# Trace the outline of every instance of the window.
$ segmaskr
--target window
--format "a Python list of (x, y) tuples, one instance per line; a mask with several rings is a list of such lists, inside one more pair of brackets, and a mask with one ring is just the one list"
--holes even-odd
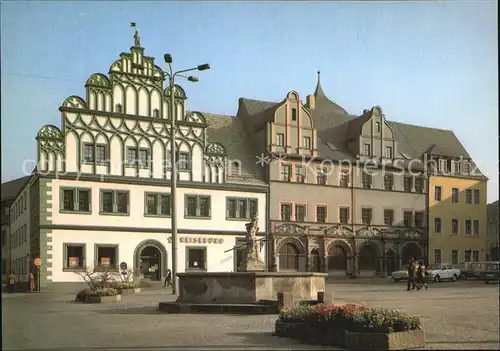
[(365, 172), (363, 172), (362, 177), (362, 184), (363, 188), (370, 189), (372, 184), (372, 176), (369, 174)]
[(167, 216), (171, 215), (171, 201), (170, 194), (158, 193), (145, 193), (145, 215), (154, 215)]
[(342, 187), (348, 187), (349, 185), (349, 172), (344, 170), (342, 170), (340, 176), (340, 184), (338, 184)]
[(123, 214), (129, 214), (129, 192), (124, 190), (101, 190), (101, 194), (100, 209), (101, 214), (108, 214), (112, 213)]
[(349, 220), (349, 208), (347, 207), (343, 207), (339, 208), (339, 220), (340, 224), (348, 224)]
[(198, 217), (207, 218), (211, 216), (210, 196), (196, 195), (185, 195), (185, 217)]
[(473, 235), (475, 236), (479, 236), (479, 220), (474, 220), (473, 223)]
[(150, 151), (147, 149), (139, 149), (139, 158), (138, 156), (139, 163), (139, 167), (145, 169), (149, 168), (150, 166)]
[(304, 137), (303, 140), (303, 148), (308, 149), (308, 150), (311, 149), (311, 138), (309, 137)]
[(465, 262), (471, 262), (471, 250), (465, 250)]
[(371, 225), (372, 219), (372, 209), (370, 208), (362, 208), (362, 223), (366, 225)]
[(375, 125), (375, 129), (376, 133), (379, 133), (380, 131), (380, 122), (376, 122)]
[(459, 201), (459, 193), (457, 188), (452, 188), (452, 203), (458, 203)]
[(300, 222), (305, 222), (306, 220), (306, 206), (303, 204), (296, 204), (295, 207), (295, 221)]
[(415, 217), (414, 219), (415, 223), (415, 227), (416, 227), (420, 228), (424, 226), (424, 213), (422, 212), (415, 212)]
[(94, 160), (94, 145), (92, 144), (87, 144), (87, 143), (83, 145), (83, 162), (93, 162)]
[(160, 113), (159, 109), (155, 108), (154, 110), (153, 108), (153, 117), (157, 118), (160, 117)]
[(412, 212), (404, 211), (403, 216), (403, 223), (404, 227), (409, 228), (413, 226), (413, 214)]
[(276, 142), (277, 146), (284, 146), (284, 134), (280, 133), (277, 133), (277, 138)]
[(442, 190), (441, 186), (435, 186), (434, 196), (434, 200), (437, 201), (441, 201), (441, 190)]
[(472, 225), (471, 220), (465, 220), (465, 235), (471, 235), (472, 233)]
[(404, 179), (404, 191), (407, 192), (411, 192), (412, 190), (412, 177), (410, 176), (405, 176)]
[(305, 174), (304, 167), (300, 166), (295, 166), (295, 178), (296, 182), (300, 183), (304, 183), (305, 181)]
[(91, 212), (91, 190), (82, 188), (60, 188), (60, 211), (72, 211), (87, 212)]
[(137, 148), (132, 148), (128, 147), (127, 150), (127, 156), (126, 161), (127, 159), (127, 165), (133, 166), (131, 165), (136, 165), (137, 159), (138, 158), (137, 153)]
[(472, 204), (472, 191), (471, 189), (467, 189), (466, 192), (466, 204)]
[(104, 269), (114, 270), (118, 268), (117, 261), (118, 263), (118, 245), (103, 245), (97, 244), (96, 247), (96, 255), (95, 253), (96, 261), (95, 266)]
[(394, 219), (394, 210), (390, 209), (384, 209), (384, 224), (389, 226), (393, 225)]
[(291, 166), (289, 165), (282, 165), (281, 168), (281, 180), (286, 182), (290, 182), (291, 180)]
[(280, 215), (281, 220), (285, 221), (289, 221), (291, 220), (291, 216), (292, 208), (291, 204), (281, 204), (280, 208), (281, 216)]
[(293, 108), (291, 109), (292, 115), (292, 121), (296, 121), (297, 119), (297, 109)]
[(440, 234), (441, 232), (441, 218), (435, 218), (434, 221), (434, 230), (436, 234)]
[(316, 207), (316, 221), (320, 223), (326, 223), (327, 207), (322, 205)]
[(472, 255), (472, 261), (475, 262), (479, 262), (479, 251), (477, 250), (473, 250)]
[(371, 149), (370, 144), (364, 144), (363, 154), (369, 156), (371, 155)]
[(451, 253), (451, 264), (453, 265), (457, 265), (459, 260), (458, 257), (458, 250), (452, 250)]
[(107, 150), (106, 145), (99, 144), (97, 145), (96, 146), (96, 163), (106, 163), (107, 161)]
[(186, 255), (187, 259), (186, 266), (187, 270), (200, 270), (204, 271), (207, 270), (207, 251), (206, 247), (186, 247), (187, 254)]
[(393, 190), (393, 175), (391, 174), (385, 174), (384, 177), (384, 189), (387, 190)]
[(179, 171), (180, 170), (188, 170), (190, 166), (189, 153), (187, 152), (178, 152), (177, 157), (177, 162)]
[(234, 251), (235, 251), (234, 258), (234, 271), (239, 273), (240, 269), (239, 268), (242, 261), (244, 257), (244, 254), (246, 250), (246, 239), (244, 238), (236, 238), (236, 241)]
[(474, 204), (479, 204), (480, 202), (480, 190), (475, 189), (474, 192)]
[(326, 169), (324, 168), (318, 168), (317, 171), (317, 184), (325, 185), (326, 183)]
[(4, 207), (4, 214), (7, 216), (11, 215), (10, 214), (10, 208), (8, 207)]
[(226, 198), (226, 217), (230, 219), (249, 219), (257, 215), (257, 211), (258, 207), (257, 205), (258, 199), (242, 198)]
[(386, 146), (385, 149), (385, 157), (389, 159), (392, 159), (393, 157), (393, 150), (391, 146)]
[(459, 223), (458, 219), (452, 219), (452, 234), (458, 234), (459, 230)]
[(121, 113), (122, 111), (122, 105), (120, 104), (115, 104), (115, 112), (117, 113)]
[(455, 174), (459, 174), (460, 172), (460, 161), (452, 161), (453, 171)]
[(415, 180), (415, 191), (418, 193), (422, 193), (423, 191), (423, 179), (420, 177), (416, 177)]
[(441, 257), (441, 250), (439, 249), (435, 249), (434, 252), (434, 263), (441, 263), (442, 258)]
[(64, 244), (64, 258), (63, 269), (85, 269), (85, 244)]
[(464, 162), (464, 167), (463, 167), (465, 175), (466, 174), (470, 174), (471, 172), (471, 164), (468, 162)]

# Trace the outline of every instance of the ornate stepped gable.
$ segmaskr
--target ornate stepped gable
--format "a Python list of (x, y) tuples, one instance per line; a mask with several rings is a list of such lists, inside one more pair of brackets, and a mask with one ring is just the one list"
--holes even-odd
[[(93, 73), (86, 82), (86, 99), (76, 96), (67, 97), (59, 108), (62, 114), (62, 130), (52, 125), (42, 126), (37, 136), (39, 151), (39, 170), (44, 171), (83, 173), (168, 179), (170, 164), (170, 87), (164, 88), (164, 73), (154, 62), (154, 58), (143, 55), (144, 51), (136, 42), (129, 53), (124, 53), (111, 65), (108, 76), (101, 73)], [(186, 111), (186, 92), (177, 84), (174, 89), (175, 113), (177, 128), (177, 151), (189, 160), (189, 166), (179, 171), (190, 175), (183, 180), (201, 181), (213, 183), (238, 182), (263, 184), (252, 164), (245, 146), (237, 145), (246, 143), (240, 123), (230, 116), (210, 115), (208, 121), (202, 112)], [(150, 161), (149, 169), (127, 164), (128, 148), (139, 150), (143, 149)], [(85, 159), (84, 150), (86, 144), (105, 148), (105, 161), (95, 160), (97, 153)], [(225, 134), (221, 133), (221, 124), (226, 130)], [(234, 133), (239, 134), (234, 141)]]

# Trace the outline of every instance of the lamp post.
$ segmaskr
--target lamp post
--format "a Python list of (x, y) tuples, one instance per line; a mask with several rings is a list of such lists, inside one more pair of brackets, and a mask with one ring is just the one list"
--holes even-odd
[(192, 76), (185, 76), (180, 74), (183, 73), (197, 70), (201, 71), (210, 69), (210, 64), (205, 64), (199, 65), (196, 67), (175, 72), (172, 69), (172, 56), (169, 54), (165, 54), (164, 57), (165, 62), (168, 66), (168, 72), (163, 72), (169, 79), (170, 102), (171, 138), (170, 142), (171, 146), (171, 174), (170, 178), (171, 202), (171, 232), (172, 238), (171, 242), (172, 248), (172, 294), (177, 295), (177, 210), (176, 198), (177, 180), (177, 171), (176, 154), (177, 150), (176, 145), (176, 121), (175, 98), (175, 78), (178, 76), (186, 79), (192, 82), (197, 82), (199, 78)]

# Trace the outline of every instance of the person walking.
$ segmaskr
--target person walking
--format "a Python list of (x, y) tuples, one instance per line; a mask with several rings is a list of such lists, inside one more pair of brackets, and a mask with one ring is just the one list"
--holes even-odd
[(417, 280), (420, 285), (420, 287), (425, 286), (425, 289), (428, 290), (428, 286), (427, 284), (425, 274), (426, 276), (425, 269), (425, 265), (421, 262), (423, 261), (418, 261), (418, 269), (417, 274), (418, 278)]
[(13, 272), (11, 271), (8, 276), (7, 279), (7, 291), (9, 294), (15, 292), (15, 286), (16, 278)]
[(167, 269), (166, 275), (164, 283), (164, 288), (167, 287), (172, 286), (172, 274), (170, 269)]
[(32, 292), (35, 290), (35, 283), (34, 276), (33, 272), (30, 272), (29, 277), (29, 291)]
[(407, 287), (406, 291), (414, 290), (415, 286), (413, 267), (414, 269), (414, 262), (413, 258), (410, 258), (408, 263), (408, 270), (407, 275), (408, 273)]

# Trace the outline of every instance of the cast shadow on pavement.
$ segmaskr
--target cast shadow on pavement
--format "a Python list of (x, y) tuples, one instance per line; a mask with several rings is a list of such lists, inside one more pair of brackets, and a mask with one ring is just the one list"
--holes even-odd
[(146, 306), (134, 307), (130, 307), (122, 306), (124, 307), (109, 308), (95, 311), (95, 312), (103, 314), (120, 314), (141, 315), (164, 314), (166, 314), (159, 311), (157, 306)]

